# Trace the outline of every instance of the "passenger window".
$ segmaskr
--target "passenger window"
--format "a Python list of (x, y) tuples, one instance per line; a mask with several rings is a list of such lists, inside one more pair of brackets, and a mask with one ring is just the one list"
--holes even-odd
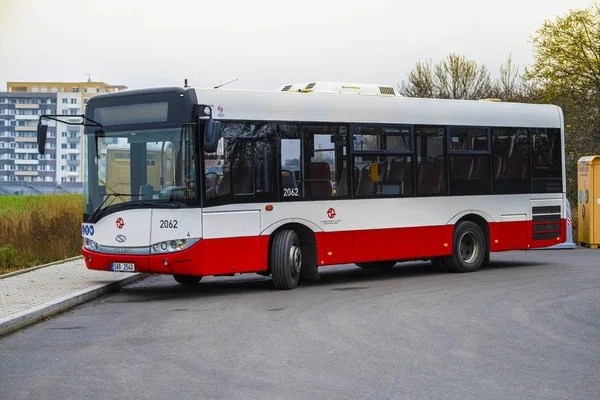
[(308, 198), (317, 199), (348, 195), (348, 176), (346, 156), (347, 136), (347, 126), (332, 124), (281, 123), (279, 127), (281, 138), (281, 199), (286, 200), (292, 200), (300, 198)]
[(446, 182), (446, 171), (444, 149), (445, 128), (439, 127), (418, 127), (414, 129), (417, 146), (417, 186), (419, 195), (447, 195)]
[(409, 196), (414, 195), (414, 156), (411, 143), (411, 129), (406, 126), (383, 126), (355, 125), (353, 135), (354, 152), (353, 163), (353, 173), (355, 193), (356, 197)]
[(450, 130), (450, 142), (449, 151), (475, 151), (488, 152), (488, 142), (487, 138), (488, 132), (488, 128), (458, 127), (452, 127)]
[(494, 194), (508, 194), (531, 193), (531, 188), (530, 155), (528, 129), (524, 128), (494, 128), (492, 135), (492, 150), (493, 170), (492, 174)]
[(354, 156), (354, 166), (358, 175), (358, 182), (356, 186), (356, 197), (403, 196), (409, 196), (414, 194), (413, 176), (414, 172), (413, 155), (392, 156), (370, 155)]
[(532, 188), (534, 193), (558, 193), (562, 191), (562, 174), (560, 129), (530, 129), (530, 133), (532, 154)]

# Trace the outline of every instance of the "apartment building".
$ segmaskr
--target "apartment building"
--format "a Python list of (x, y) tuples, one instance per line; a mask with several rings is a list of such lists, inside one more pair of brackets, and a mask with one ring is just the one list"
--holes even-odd
[(63, 192), (82, 192), (82, 152), (83, 140), (81, 127), (49, 121), (48, 135), (45, 155), (38, 154), (36, 129), (39, 116), (43, 114), (55, 114), (64, 115), (67, 120), (72, 122), (81, 121), (77, 116), (83, 114), (88, 100), (96, 94), (126, 90), (126, 85), (109, 85), (103, 82), (82, 82), (78, 83), (58, 82), (7, 82), (7, 92), (0, 92), (0, 194), (33, 194)]

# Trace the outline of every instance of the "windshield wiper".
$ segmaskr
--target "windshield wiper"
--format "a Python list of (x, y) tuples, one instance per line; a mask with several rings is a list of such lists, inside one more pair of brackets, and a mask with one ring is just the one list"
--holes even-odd
[(89, 218), (93, 222), (96, 216), (97, 218), (97, 216), (102, 208), (102, 207), (110, 197), (115, 196), (140, 196), (135, 194), (115, 193), (108, 193), (110, 194), (105, 194), (106, 197), (102, 202), (92, 213)]

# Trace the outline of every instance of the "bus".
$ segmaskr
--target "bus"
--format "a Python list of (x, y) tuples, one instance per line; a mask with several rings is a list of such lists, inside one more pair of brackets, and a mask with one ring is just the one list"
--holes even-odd
[[(352, 263), (364, 268), (391, 269), (398, 261), (429, 260), (436, 266), (450, 272), (472, 272), (489, 263), (491, 252), (543, 248), (566, 241), (564, 128), (562, 111), (558, 106), (490, 101), (405, 98), (389, 86), (308, 82), (268, 91), (180, 88), (175, 87), (135, 90), (97, 95), (90, 99), (82, 123), (84, 127), (84, 170), (83, 255), (87, 268), (94, 270), (171, 274), (179, 284), (197, 284), (202, 277), (254, 273), (271, 276), (275, 289), (294, 289), (301, 279), (319, 279), (319, 267)], [(43, 153), (46, 129), (41, 115), (38, 130), (39, 151)]]

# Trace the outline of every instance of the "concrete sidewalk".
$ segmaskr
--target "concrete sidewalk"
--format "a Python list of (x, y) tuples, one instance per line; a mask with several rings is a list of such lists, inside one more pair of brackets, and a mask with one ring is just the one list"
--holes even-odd
[(42, 319), (61, 312), (109, 292), (119, 290), (121, 286), (142, 278), (145, 274), (117, 273), (98, 271), (92, 271), (87, 269), (82, 258), (78, 257), (67, 261), (30, 269), (25, 272), (0, 275), (0, 336), (19, 329)]

